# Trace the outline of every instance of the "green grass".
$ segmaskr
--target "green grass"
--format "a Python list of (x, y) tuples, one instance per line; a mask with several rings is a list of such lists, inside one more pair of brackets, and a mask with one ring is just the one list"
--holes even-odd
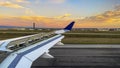
[(0, 40), (3, 40), (13, 38), (24, 36), (31, 35), (35, 33), (0, 33)]
[(11, 32), (17, 32), (15, 33), (20, 32), (29, 32), (34, 33), (45, 32), (49, 32), (53, 30), (0, 30), (0, 33), (4, 33)]
[(94, 34), (86, 33), (88, 34), (84, 33), (86, 34), (83, 33), (81, 34), (64, 34), (68, 39), (69, 37), (76, 38), (82, 38), (80, 37), (84, 38), (82, 37), (91, 38), (120, 38), (120, 34), (102, 34), (96, 33), (98, 34)]
[(73, 30), (68, 33), (107, 33), (116, 34), (120, 34), (120, 31), (83, 31), (77, 30)]
[(67, 33), (63, 35), (65, 35), (65, 39), (63, 39), (63, 43), (70, 44), (120, 44), (120, 34), (116, 34), (106, 33), (92, 33), (94, 34), (88, 33), (78, 33), (77, 34), (75, 33), (70, 34), (70, 33), (67, 34)]
[(68, 44), (120, 44), (120, 38), (84, 38), (86, 37), (82, 38), (83, 37), (79, 38), (66, 38), (62, 40), (63, 43)]

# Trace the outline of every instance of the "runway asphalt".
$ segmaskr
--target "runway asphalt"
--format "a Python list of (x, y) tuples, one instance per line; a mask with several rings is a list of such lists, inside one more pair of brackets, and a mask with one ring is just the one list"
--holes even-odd
[(120, 68), (120, 45), (87, 45), (77, 44), (79, 45), (73, 44), (66, 44), (64, 45), (58, 46), (58, 45), (56, 46), (51, 49), (50, 50), (50, 54), (54, 56), (56, 58), (51, 59), (47, 59), (41, 58), (38, 59), (33, 63), (32, 68)]
[(120, 35), (118, 32), (118, 34), (116, 33), (64, 33), (67, 34), (75, 34), (84, 35), (82, 34), (87, 35), (89, 34), (90, 35)]

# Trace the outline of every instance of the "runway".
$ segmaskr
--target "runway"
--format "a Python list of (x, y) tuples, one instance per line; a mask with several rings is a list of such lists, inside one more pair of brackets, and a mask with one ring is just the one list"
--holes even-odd
[(80, 45), (70, 44), (64, 44), (66, 45), (57, 46), (53, 47), (50, 51), (50, 54), (54, 56), (56, 58), (50, 59), (46, 59), (40, 58), (35, 61), (32, 66), (32, 68), (81, 68), (79, 67), (84, 68), (102, 68), (100, 67), (105, 68), (120, 68), (120, 45), (84, 45), (80, 44), (82, 45), (78, 44)]
[(120, 48), (120, 45), (116, 45), (118, 44), (114, 45), (106, 44), (108, 45), (102, 44), (86, 44), (88, 45), (84, 44), (66, 44), (62, 46), (57, 46), (57, 45), (53, 47), (56, 48)]
[(87, 35), (120, 35), (120, 34), (114, 33), (64, 33), (67, 34), (75, 34), (84, 35), (82, 34)]

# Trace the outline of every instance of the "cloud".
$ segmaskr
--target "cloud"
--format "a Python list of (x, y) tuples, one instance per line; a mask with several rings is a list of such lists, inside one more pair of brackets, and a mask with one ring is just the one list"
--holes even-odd
[(66, 18), (71, 16), (71, 14), (67, 14), (69, 13), (65, 14), (61, 16), (56, 17), (54, 18), (61, 19)]
[(119, 28), (120, 26), (120, 6), (116, 6), (118, 7), (112, 10), (108, 11), (107, 11), (103, 13), (93, 16), (88, 17), (81, 19), (77, 19), (76, 22), (77, 22), (76, 25), (77, 23), (76, 27), (85, 28), (83, 27), (92, 28)]
[[(14, 17), (12, 17), (1, 19), (0, 20), (2, 23), (0, 23), (2, 25), (16, 26), (32, 26), (32, 24), (34, 21), (37, 25), (37, 27), (44, 27), (42, 26), (50, 28), (51, 27), (56, 27), (54, 28), (61, 27), (65, 27), (65, 25), (66, 25), (71, 21), (67, 20), (64, 20), (52, 18), (50, 18), (43, 16), (17, 16), (19, 17), (16, 16)], [(17, 22), (16, 23), (16, 21), (17, 21)], [(4, 22), (4, 23), (3, 24), (3, 22)], [(53, 23), (54, 23), (54, 24), (53, 25)]]
[(85, 18), (84, 21), (94, 22), (99, 23), (111, 23), (120, 22), (120, 6), (116, 6), (118, 7), (113, 10), (104, 12), (104, 13), (94, 16), (88, 17)]
[(4, 2), (0, 2), (0, 6), (5, 7), (14, 8), (19, 9), (20, 8), (24, 8), (24, 7), (18, 4), (12, 3), (8, 1)]
[(25, 2), (25, 0), (16, 0), (16, 2)]
[(28, 15), (35, 15), (35, 14), (31, 9), (27, 8), (25, 8), (25, 14)]
[(65, 2), (67, 0), (47, 0), (51, 3), (60, 4)]
[(15, 0), (15, 2), (22, 3), (31, 3), (29, 1), (25, 0)]

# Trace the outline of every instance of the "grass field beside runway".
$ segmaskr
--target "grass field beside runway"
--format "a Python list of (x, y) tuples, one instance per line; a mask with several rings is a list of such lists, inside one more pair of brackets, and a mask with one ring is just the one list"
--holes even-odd
[(50, 32), (50, 30), (0, 30), (0, 40), (3, 40), (13, 38), (24, 36), (30, 35), (42, 32)]
[(83, 31), (79, 30), (73, 30), (67, 33), (107, 33), (116, 34), (120, 34), (120, 31), (91, 31), (87, 30)]
[(120, 44), (120, 38), (86, 38), (88, 37), (84, 38), (86, 37), (81, 38), (83, 37), (79, 38), (80, 37), (76, 38), (73, 37), (69, 38), (68, 37), (62, 40), (62, 42), (66, 44)]
[(72, 44), (120, 44), (120, 33), (119, 32), (115, 33), (111, 32), (107, 32), (95, 33), (87, 32), (89, 33), (73, 33), (63, 34), (65, 35), (65, 39), (63, 39), (63, 43)]
[(65, 37), (67, 38), (71, 37), (69, 38), (85, 38), (83, 37), (88, 38), (120, 38), (120, 34), (108, 34), (96, 33), (90, 34), (92, 33), (78, 33), (80, 34), (76, 33), (72, 33), (72, 34), (67, 33), (63, 35), (67, 36)]
[[(65, 37), (62, 41), (63, 43), (68, 44), (120, 44), (120, 31), (113, 31), (115, 32), (111, 31), (113, 32), (103, 31), (87, 31), (89, 32), (83, 31), (78, 31), (80, 32), (71, 31), (73, 32), (69, 32), (65, 34), (64, 33)], [(46, 30), (43, 31), (39, 30), (41, 31), (38, 30), (34, 30), (36, 31), (32, 30), (33, 31), (29, 30), (24, 30), (26, 31), (22, 30), (15, 30), (17, 31), (13, 30), (9, 31), (5, 30), (6, 31), (3, 30), (1, 31), (0, 32), (0, 40), (3, 40), (11, 38), (19, 37), (23, 36), (30, 35), (42, 32), (50, 32)]]
[(35, 33), (0, 33), (0, 40), (3, 40), (13, 38), (24, 36), (31, 35)]
[(48, 30), (42, 29), (44, 30), (0, 30), (0, 33), (23, 33), (21, 32), (25, 33), (23, 32), (28, 33), (26, 32), (30, 33), (34, 33), (45, 32), (49, 32), (53, 30)]

